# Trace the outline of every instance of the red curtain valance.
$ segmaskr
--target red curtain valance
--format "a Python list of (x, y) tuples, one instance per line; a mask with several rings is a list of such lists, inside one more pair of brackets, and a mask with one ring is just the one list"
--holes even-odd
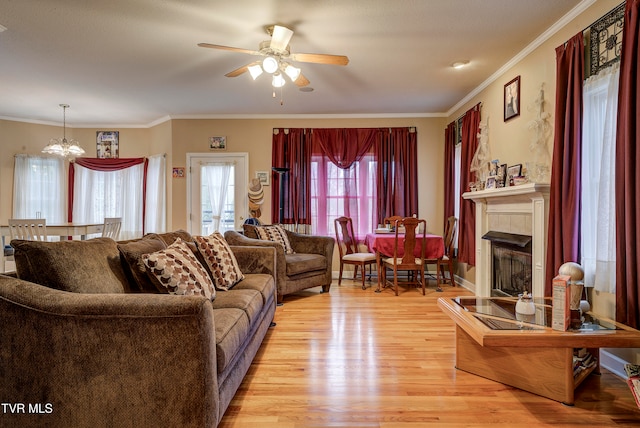
[(325, 129), (312, 129), (312, 144), (314, 153), (321, 153), (328, 157), (331, 162), (341, 169), (347, 169), (351, 167), (353, 163), (360, 160), (371, 148), (376, 140), (378, 129), (338, 128), (329, 128)]
[[(106, 159), (98, 158), (76, 158), (75, 163), (88, 169), (100, 171), (114, 171), (131, 167), (145, 162), (146, 158), (110, 158)], [(71, 163), (70, 168), (73, 168), (73, 163)]]

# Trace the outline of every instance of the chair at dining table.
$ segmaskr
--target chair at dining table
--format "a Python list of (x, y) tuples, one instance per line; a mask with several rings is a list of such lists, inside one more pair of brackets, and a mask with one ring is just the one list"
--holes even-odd
[[(444, 246), (445, 251), (443, 256), (437, 259), (425, 259), (425, 265), (432, 264), (436, 264), (436, 282), (439, 291), (440, 289), (440, 284), (449, 281), (453, 287), (455, 287), (454, 270), (453, 264), (454, 260), (454, 241), (457, 228), (457, 219), (454, 215), (447, 218), (447, 223), (445, 227)], [(449, 273), (449, 278), (446, 277), (444, 268), (446, 266)]]
[[(11, 240), (18, 239), (22, 240), (45, 241), (47, 240), (46, 224), (46, 219), (42, 218), (35, 219), (8, 219), (8, 227)], [(9, 247), (4, 251), (4, 261), (3, 272), (7, 273), (7, 261), (13, 260), (13, 248)]]
[(339, 251), (340, 263), (339, 280), (338, 284), (340, 287), (343, 274), (344, 265), (354, 265), (354, 271), (353, 279), (356, 280), (359, 266), (361, 269), (362, 283), (362, 290), (366, 289), (365, 282), (365, 271), (367, 264), (369, 267), (369, 277), (371, 277), (371, 265), (376, 263), (376, 255), (373, 253), (359, 251), (358, 245), (355, 236), (352, 219), (348, 217), (342, 216), (334, 220), (335, 231), (336, 235), (336, 240)]
[(387, 227), (385, 226), (388, 224), (389, 224), (393, 227), (398, 220), (402, 220), (404, 218), (401, 216), (395, 215), (393, 216), (385, 217), (383, 221), (383, 226)]
[[(383, 267), (381, 271), (383, 287), (393, 286), (396, 296), (398, 296), (400, 283), (410, 286), (414, 285), (422, 287), (422, 294), (425, 295), (425, 290), (424, 259), (426, 244), (426, 221), (422, 219), (418, 219), (414, 217), (408, 217), (400, 220), (396, 220), (394, 224), (395, 230), (395, 236), (393, 256), (382, 260)], [(406, 271), (410, 273), (405, 281), (399, 282), (399, 272)], [(387, 268), (393, 273), (393, 281), (387, 279)], [(420, 245), (420, 255), (415, 255), (416, 245)], [(404, 229), (404, 233), (398, 232), (402, 228)]]
[(122, 217), (105, 217), (104, 220), (102, 233), (102, 237), (108, 237), (114, 240), (118, 240), (122, 222)]

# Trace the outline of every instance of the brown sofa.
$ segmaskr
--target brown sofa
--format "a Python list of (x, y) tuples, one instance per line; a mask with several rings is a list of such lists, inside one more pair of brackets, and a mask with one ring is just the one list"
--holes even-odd
[[(116, 242), (107, 237), (83, 241), (49, 242), (13, 241), (18, 278), (0, 275), (0, 400), (7, 405), (0, 416), (2, 426), (93, 427), (211, 427), (218, 424), (242, 381), (270, 326), (275, 314), (275, 251), (271, 248), (231, 247), (246, 278), (228, 291), (218, 290), (214, 301), (200, 296), (181, 296), (142, 292), (130, 273), (138, 267), (126, 261)], [(160, 235), (162, 241), (173, 242), (174, 234)]]
[(323, 292), (329, 292), (332, 279), (332, 260), (335, 241), (332, 237), (304, 235), (286, 230), (289, 241), (294, 252), (293, 254), (285, 254), (284, 248), (280, 243), (259, 239), (255, 230), (258, 226), (244, 224), (244, 234), (233, 231), (226, 231), (224, 237), (230, 245), (243, 246), (255, 246), (276, 248), (277, 254), (276, 261), (277, 272), (276, 279), (278, 303), (282, 303), (285, 295), (321, 285)]

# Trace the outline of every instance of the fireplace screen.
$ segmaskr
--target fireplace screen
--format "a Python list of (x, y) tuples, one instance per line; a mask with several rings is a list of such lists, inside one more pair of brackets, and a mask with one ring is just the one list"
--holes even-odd
[(532, 261), (531, 240), (531, 236), (511, 234), (499, 232), (489, 232), (482, 237), (491, 241), (492, 253), (492, 296), (517, 296), (525, 292), (532, 293)]

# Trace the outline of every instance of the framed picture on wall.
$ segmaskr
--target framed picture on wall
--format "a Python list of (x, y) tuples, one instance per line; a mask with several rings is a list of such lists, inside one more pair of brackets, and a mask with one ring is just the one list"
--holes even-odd
[(255, 174), (256, 178), (259, 179), (260, 183), (264, 186), (269, 186), (270, 184), (270, 172), (268, 171), (256, 171)]
[(214, 136), (209, 138), (209, 146), (210, 150), (221, 151), (226, 150), (226, 136)]
[(511, 119), (520, 115), (520, 76), (518, 76), (512, 80), (504, 85), (504, 120), (505, 122)]
[(119, 158), (119, 131), (97, 131), (97, 158)]

